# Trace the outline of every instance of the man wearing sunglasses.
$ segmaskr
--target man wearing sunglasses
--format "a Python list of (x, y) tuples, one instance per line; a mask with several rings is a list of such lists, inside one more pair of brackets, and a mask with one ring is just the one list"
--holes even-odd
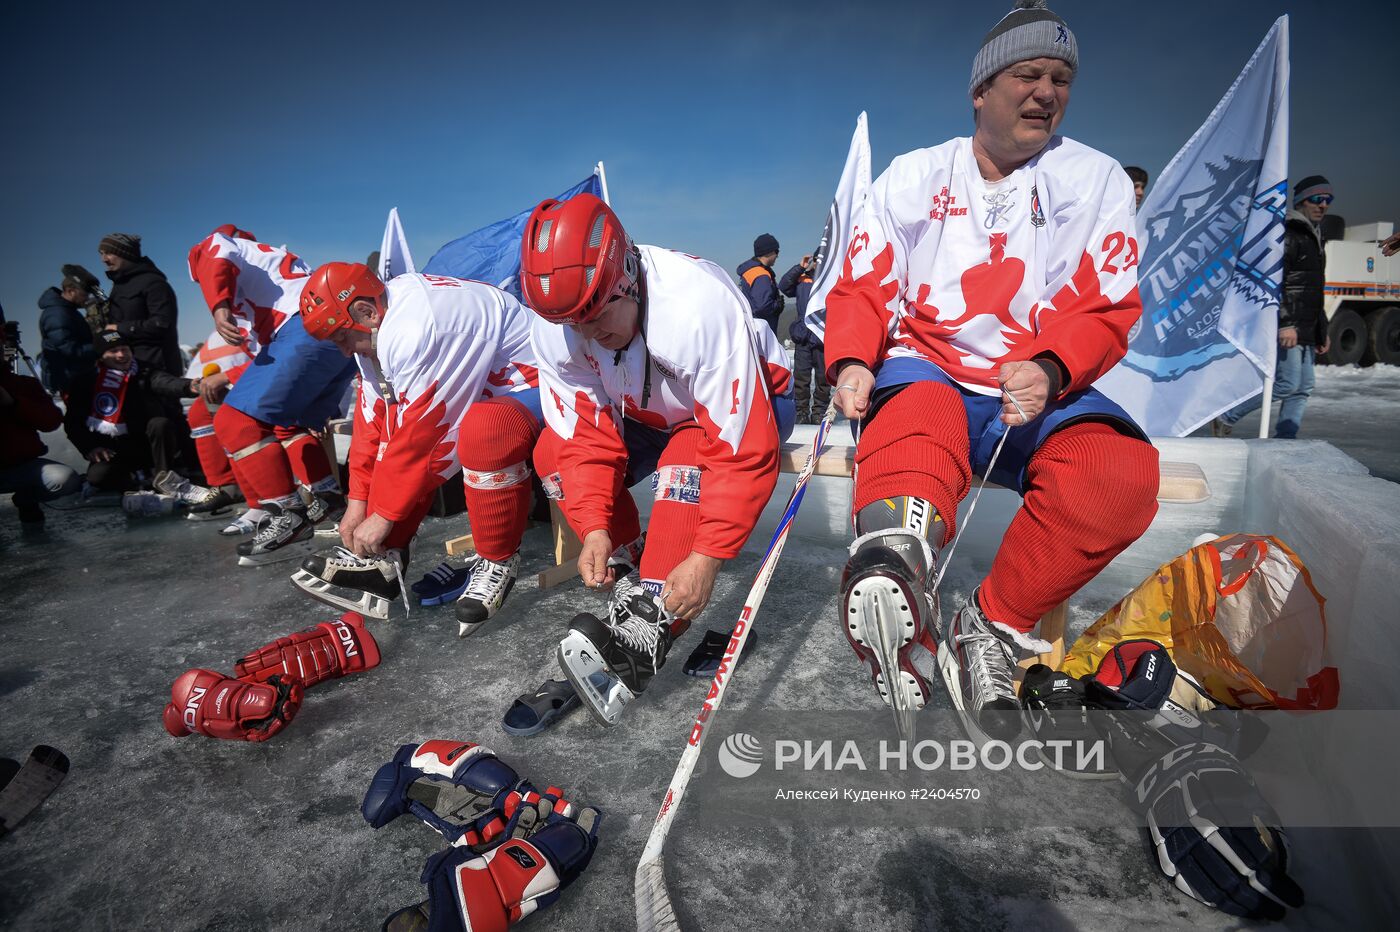
[[(1282, 291), (1280, 297), (1278, 330), (1279, 352), (1276, 365), (1273, 397), (1282, 403), (1274, 434), (1275, 438), (1292, 439), (1297, 437), (1306, 405), (1313, 389), (1315, 355), (1329, 351), (1328, 322), (1323, 306), (1325, 258), (1320, 224), (1334, 198), (1331, 185), (1321, 174), (1303, 178), (1295, 188), (1294, 208), (1286, 216)], [(1213, 425), (1214, 436), (1228, 436), (1241, 418), (1261, 405), (1263, 396), (1255, 396), (1217, 418)]]
[[(581, 194), (566, 201), (543, 201), (530, 216), (523, 236), (521, 283), (524, 300), (538, 315), (531, 330), (547, 427), (535, 451), (535, 463), (543, 484), (583, 543), (578, 566), (586, 586), (614, 586), (608, 619), (579, 614), (557, 652), (563, 671), (598, 720), (611, 725), (662, 666), (672, 642), (708, 604), (719, 567), (739, 553), (776, 485), (780, 444), (794, 422), (790, 361), (769, 326), (754, 320), (744, 295), (722, 269), (705, 260), (653, 246), (634, 245), (611, 208), (593, 195)], [(636, 565), (640, 584), (614, 566), (624, 556), (614, 552), (640, 538), (639, 514), (628, 487), (651, 475), (654, 497), (649, 534)]]

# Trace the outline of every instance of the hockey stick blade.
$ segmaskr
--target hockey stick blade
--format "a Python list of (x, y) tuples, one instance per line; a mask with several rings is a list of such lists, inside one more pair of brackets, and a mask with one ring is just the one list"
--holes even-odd
[(634, 892), (637, 929), (641, 932), (679, 932), (680, 925), (665, 885), (663, 854), (665, 841), (708, 734), (709, 726), (719, 708), (733, 671), (746, 643), (755, 617), (765, 595), (808, 483), (824, 448), (836, 414), (834, 399), (827, 409), (819, 426), (806, 462), (797, 480), (747, 596), (705, 700), (692, 726), (688, 740), (669, 785), (634, 875)]
[(44, 745), (34, 747), (27, 759), (0, 793), (0, 836), (7, 834), (15, 828), (61, 784), (69, 769), (70, 763), (66, 755), (54, 748)]

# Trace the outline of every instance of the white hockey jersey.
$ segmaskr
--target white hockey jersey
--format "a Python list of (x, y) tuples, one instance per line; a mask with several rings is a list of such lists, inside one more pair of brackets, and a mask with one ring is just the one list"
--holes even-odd
[(1069, 375), (1064, 392), (1085, 388), (1122, 358), (1129, 329), (1142, 313), (1137, 287), (1138, 248), (1131, 181), (1113, 159), (1070, 139), (1055, 136), (1040, 154), (997, 183), (985, 181), (978, 168), (967, 136), (898, 157), (878, 179), (848, 247), (842, 275), (828, 299), (826, 358), (831, 367), (852, 358), (874, 368), (883, 360), (909, 356), (929, 359), (968, 390), (995, 396), (999, 365), (1050, 353)]
[(458, 431), (464, 415), (474, 401), (525, 391), (539, 384), (529, 333), (529, 318), (535, 316), (508, 293), (482, 283), (439, 276), (410, 273), (399, 275), (386, 284), (387, 311), (375, 337), (378, 361), (356, 355), (361, 378), (350, 456), (350, 498), (367, 502), (369, 512), (397, 521), (411, 513), (418, 502), (461, 468), (457, 450)]
[(786, 393), (792, 365), (770, 328), (752, 318), (747, 301), (727, 274), (712, 262), (653, 246), (639, 246), (648, 299), (640, 333), (626, 349), (615, 352), (582, 337), (577, 330), (535, 318), (531, 334), (540, 368), (541, 401), (548, 426), (564, 440), (559, 457), (560, 474), (575, 513), (586, 515), (580, 535), (608, 525), (616, 479), (626, 469), (627, 453), (622, 437), (627, 419), (666, 431), (693, 420), (704, 430), (700, 465), (708, 470), (703, 490), (704, 510), (694, 549), (723, 560), (737, 555), (776, 484), (779, 443), (770, 395)]
[[(274, 333), (288, 320), (298, 315), (300, 294), (312, 269), (284, 246), (277, 247), (230, 235), (231, 225), (224, 225), (195, 246), (188, 255), (191, 279), (199, 284), (210, 311), (222, 302), (229, 302), (234, 319), (245, 336), (244, 351), (251, 360), (271, 340)], [(222, 338), (215, 336), (214, 348), (229, 346)]]

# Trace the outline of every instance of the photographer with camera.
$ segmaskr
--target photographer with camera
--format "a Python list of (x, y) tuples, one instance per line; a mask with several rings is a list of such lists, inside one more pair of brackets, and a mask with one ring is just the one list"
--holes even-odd
[(13, 360), (19, 356), (17, 332), (7, 325), (5, 329), (5, 349), (0, 362), (0, 494), (11, 494), (22, 524), (33, 527), (42, 526), (45, 516), (38, 503), (78, 491), (81, 486), (81, 478), (66, 465), (44, 458), (47, 448), (38, 434), (57, 429), (62, 422), (62, 414), (37, 379), (13, 372)]
[(92, 340), (93, 332), (85, 318), (84, 307), (92, 301), (92, 296), (79, 278), (66, 274), (59, 287), (49, 287), (38, 299), (44, 386), (51, 392), (66, 398), (74, 379), (92, 368), (95, 358)]

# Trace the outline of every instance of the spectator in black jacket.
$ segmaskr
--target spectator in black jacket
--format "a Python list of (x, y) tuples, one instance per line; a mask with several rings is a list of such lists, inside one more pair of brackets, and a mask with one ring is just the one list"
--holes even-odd
[(173, 468), (178, 442), (175, 419), (169, 415), (166, 400), (196, 396), (199, 380), (184, 379), (157, 368), (148, 367), (135, 358), (129, 342), (119, 330), (106, 330), (96, 334), (97, 363), (73, 383), (64, 420), (65, 431), (73, 444), (88, 461), (87, 482), (102, 490), (124, 491), (140, 485), (136, 473), (141, 469), (153, 475)]
[[(1322, 175), (1304, 177), (1296, 186), (1294, 208), (1286, 215), (1285, 228), (1282, 292), (1280, 296), (1278, 336), (1279, 349), (1274, 382), (1273, 399), (1282, 403), (1274, 434), (1275, 438), (1292, 439), (1297, 437), (1307, 403), (1314, 386), (1315, 355), (1329, 351), (1328, 322), (1323, 305), (1325, 274), (1325, 256), (1320, 224), (1333, 200), (1332, 187)], [(1261, 405), (1263, 396), (1256, 396), (1218, 417), (1213, 425), (1215, 436), (1228, 436), (1234, 426), (1243, 416)]]
[(796, 316), (789, 328), (789, 334), (794, 343), (795, 355), (794, 371), (797, 423), (810, 424), (819, 423), (828, 406), (830, 388), (826, 380), (823, 344), (805, 324), (805, 316), (812, 286), (815, 263), (812, 255), (804, 255), (800, 263), (788, 270), (779, 282), (779, 292), (797, 300)]
[(75, 278), (69, 277), (64, 279), (59, 287), (50, 287), (37, 299), (41, 313), (39, 321), (45, 388), (66, 397), (73, 378), (91, 369), (95, 360), (92, 331), (82, 309), (91, 298), (85, 287)]
[(778, 290), (776, 276), (772, 269), (779, 255), (779, 245), (777, 239), (770, 234), (765, 233), (756, 238), (753, 245), (754, 256), (739, 266), (737, 271), (742, 287), (749, 302), (754, 318), (766, 322), (776, 335), (778, 322), (785, 304), (782, 293)]
[(21, 522), (26, 525), (43, 525), (44, 514), (38, 503), (78, 491), (82, 484), (79, 476), (66, 465), (44, 458), (47, 448), (38, 434), (58, 429), (62, 421), (62, 414), (37, 379), (12, 373), (8, 356), (0, 355), (0, 494), (12, 494)]
[(113, 286), (110, 293), (109, 319), (130, 344), (131, 350), (138, 362), (148, 369), (161, 369), (173, 375), (181, 374), (183, 367), (178, 343), (177, 324), (178, 311), (176, 297), (164, 274), (141, 251), (141, 237), (132, 234), (112, 233), (104, 237), (99, 244), (99, 253)]

